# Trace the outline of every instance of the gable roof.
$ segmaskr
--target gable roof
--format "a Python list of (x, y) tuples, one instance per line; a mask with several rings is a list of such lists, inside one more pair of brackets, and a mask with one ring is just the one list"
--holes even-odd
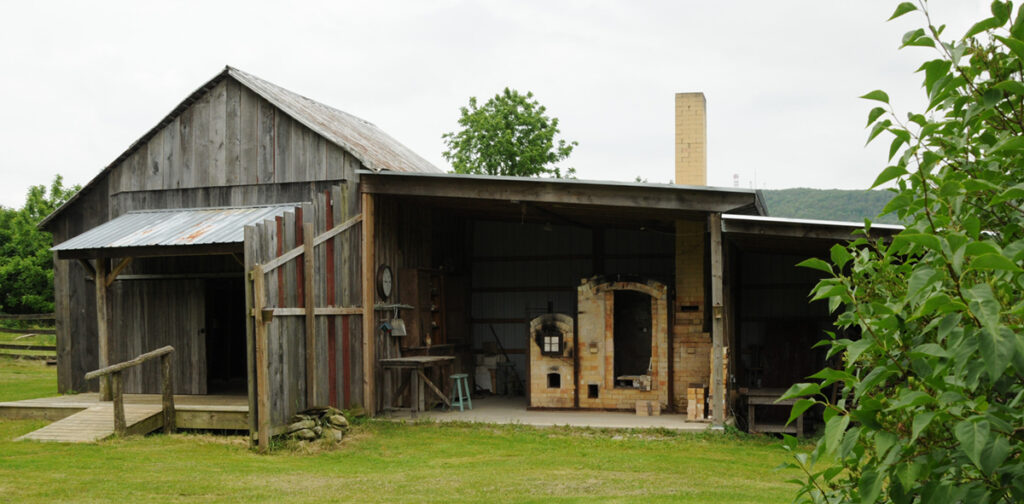
[(424, 173), (441, 173), (440, 169), (368, 121), (300, 95), (231, 66), (226, 66), (223, 70), (188, 96), (166, 116), (109, 164), (77, 193), (38, 224), (41, 229), (73, 204), (80, 194), (95, 186), (108, 172), (127, 158), (209, 91), (226, 78), (232, 78), (273, 105), (292, 118), (348, 152), (367, 168), (376, 172), (386, 171)]

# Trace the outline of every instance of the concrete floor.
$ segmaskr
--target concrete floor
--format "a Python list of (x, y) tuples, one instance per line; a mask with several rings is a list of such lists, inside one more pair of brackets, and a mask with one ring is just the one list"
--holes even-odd
[[(538, 426), (565, 426), (632, 429), (637, 428), (662, 428), (692, 432), (701, 432), (709, 429), (710, 423), (686, 421), (684, 414), (665, 414), (658, 416), (641, 416), (628, 412), (587, 411), (547, 411), (527, 410), (525, 397), (509, 398), (497, 397), (473, 398), (473, 410), (459, 411), (456, 406), (452, 411), (435, 410), (419, 413), (418, 418), (442, 422), (447, 421), (457, 421), (502, 424), (518, 424)], [(393, 412), (392, 418), (396, 420), (411, 420), (410, 412), (405, 411)]]

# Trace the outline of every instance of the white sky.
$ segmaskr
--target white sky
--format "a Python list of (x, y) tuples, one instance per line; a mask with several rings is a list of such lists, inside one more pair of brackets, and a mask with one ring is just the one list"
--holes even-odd
[[(580, 142), (569, 162), (583, 179), (667, 181), (673, 177), (673, 93), (702, 90), (708, 99), (709, 185), (732, 186), (735, 173), (744, 187), (866, 188), (885, 164), (886, 146), (864, 148), (866, 114), (872, 105), (855, 97), (878, 87), (887, 90), (900, 110), (921, 109), (920, 77), (912, 73), (930, 55), (925, 48), (897, 51), (902, 33), (918, 26), (916, 14), (885, 23), (897, 1), (840, 1), (836, 0), (604, 2), (566, 1), (343, 1), (270, 3), (251, 0), (240, 2), (4, 2), (0, 25), (0, 93), (5, 99), (0, 130), (0, 205), (20, 206), (29, 185), (48, 184), (57, 172), (70, 183), (86, 183), (197, 87), (230, 64), (296, 92), (369, 120), (444, 170), (442, 133), (456, 129), (459, 109), (473, 95), (485, 100), (507, 86), (533, 93), (560, 122), (563, 137)], [(936, 0), (932, 6), (934, 20), (950, 24), (949, 34), (961, 34), (970, 24), (987, 16), (987, 3), (976, 0)]]

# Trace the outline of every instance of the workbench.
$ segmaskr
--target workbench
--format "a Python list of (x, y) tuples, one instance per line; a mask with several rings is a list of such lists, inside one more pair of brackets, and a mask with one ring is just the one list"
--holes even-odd
[[(435, 394), (446, 406), (451, 407), (451, 401), (443, 391), (441, 387), (437, 386), (428, 374), (435, 375), (435, 379), (443, 376), (442, 369), (452, 363), (456, 359), (452, 356), (434, 356), (425, 355), (418, 356), (387, 358), (379, 360), (385, 375), (391, 374), (394, 378), (389, 382), (398, 385), (397, 389), (387, 386), (384, 391), (384, 410), (386, 413), (409, 408), (413, 419), (417, 418), (420, 409), (425, 387)], [(408, 387), (410, 398), (408, 407), (398, 407), (394, 405), (395, 399), (402, 396)], [(404, 371), (408, 371), (409, 379), (402, 381)]]
[(786, 411), (794, 405), (797, 399), (778, 400), (784, 395), (786, 389), (777, 388), (751, 389), (741, 388), (739, 393), (747, 398), (748, 416), (748, 429), (750, 433), (760, 432), (765, 433), (792, 433), (799, 437), (803, 437), (803, 414), (797, 417), (794, 424), (765, 423), (757, 424), (755, 414), (755, 407), (762, 406), (788, 407)]

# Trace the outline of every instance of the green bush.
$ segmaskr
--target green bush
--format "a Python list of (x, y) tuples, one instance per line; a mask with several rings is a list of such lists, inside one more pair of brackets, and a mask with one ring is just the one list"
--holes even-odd
[[(863, 239), (832, 249), (831, 263), (813, 258), (801, 264), (831, 274), (814, 288), (813, 299), (827, 299), (841, 333), (825, 341), (830, 356), (842, 355), (842, 369), (825, 369), (812, 377), (817, 381), (795, 385), (786, 396), (802, 398), (793, 406), (794, 415), (816, 404), (825, 404), (825, 433), (812, 452), (797, 454), (795, 465), (805, 472), (798, 499), (807, 502), (1024, 502), (1024, 268), (1024, 47), (1024, 8), (1014, 14), (1010, 2), (992, 2), (991, 16), (978, 22), (960, 38), (945, 37), (943, 25), (934, 25), (924, 2), (899, 4), (891, 19), (914, 12), (925, 24), (903, 36), (903, 47), (927, 47), (935, 56), (920, 66), (929, 105), (923, 113), (897, 114), (882, 90), (863, 96), (880, 104), (868, 116), (869, 139), (890, 138), (889, 163), (874, 185), (892, 184), (895, 195), (883, 211), (896, 213), (908, 228), (888, 242), (872, 238), (868, 222)], [(835, 384), (841, 388), (836, 402), (831, 404), (821, 391)]]

